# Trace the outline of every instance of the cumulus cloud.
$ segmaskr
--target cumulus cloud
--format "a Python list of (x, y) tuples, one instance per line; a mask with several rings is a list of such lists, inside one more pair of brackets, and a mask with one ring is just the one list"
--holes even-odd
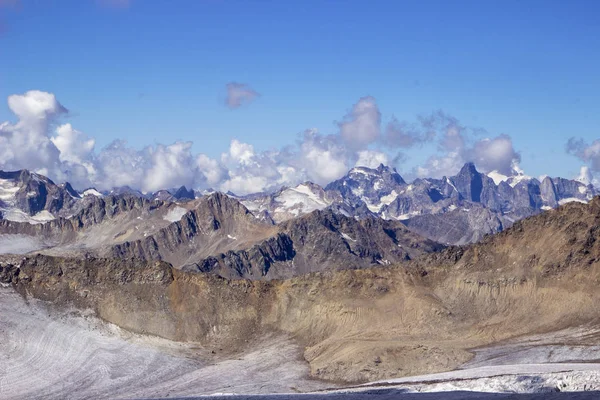
[(227, 97), (225, 103), (229, 108), (234, 109), (238, 108), (244, 105), (250, 104), (255, 98), (259, 96), (259, 93), (246, 84), (234, 82), (231, 82), (226, 84)]
[(371, 150), (364, 150), (358, 152), (358, 158), (354, 166), (364, 166), (370, 168), (377, 168), (380, 164), (389, 165), (390, 161), (387, 154), (379, 151)]
[(589, 165), (592, 171), (596, 172), (600, 171), (600, 139), (596, 140), (591, 143), (587, 143), (582, 139), (577, 139), (573, 137), (568, 140), (566, 147), (566, 152), (577, 157), (584, 162)]
[(15, 125), (7, 122), (0, 124), (0, 164), (6, 169), (20, 169), (25, 168), (40, 172), (58, 173), (60, 163), (59, 156), (60, 152), (50, 140), (47, 134), (52, 123), (62, 114), (67, 112), (66, 108), (62, 106), (52, 94), (33, 90), (21, 95), (12, 95), (8, 97), (8, 108), (19, 118)]
[[(135, 149), (122, 140), (117, 140), (97, 151), (95, 140), (69, 123), (61, 121), (69, 112), (50, 92), (30, 91), (23, 94), (8, 96), (8, 106), (17, 118), (17, 123), (4, 122), (0, 124), (0, 170), (28, 169), (45, 174), (58, 181), (68, 180), (78, 189), (93, 186), (101, 190), (109, 190), (115, 187), (127, 186), (147, 192), (184, 185), (193, 188), (210, 188), (242, 195), (255, 192), (276, 190), (283, 186), (292, 186), (307, 180), (323, 185), (341, 177), (353, 166), (365, 166), (375, 168), (380, 164), (403, 163), (406, 154), (397, 151), (437, 141), (438, 153), (415, 171), (418, 176), (441, 176), (457, 172), (465, 161), (473, 161), (483, 171), (497, 170), (502, 173), (508, 173), (519, 158), (510, 138), (505, 135), (475, 140), (479, 136), (450, 116), (439, 111), (410, 124), (393, 119), (386, 125), (385, 134), (381, 133), (382, 117), (374, 97), (360, 98), (337, 125), (337, 131), (326, 135), (315, 129), (308, 129), (299, 134), (295, 143), (277, 150), (259, 151), (251, 144), (232, 138), (227, 150), (215, 157), (193, 153), (191, 142), (177, 142), (167, 145), (161, 144)], [(593, 160), (600, 151), (600, 146), (579, 144), (573, 145), (584, 159)], [(238, 97), (237, 105), (246, 101)]]
[(587, 166), (582, 166), (580, 169), (579, 175), (574, 179), (586, 185), (592, 184), (596, 184), (593, 175), (590, 170), (591, 169)]
[(449, 176), (457, 173), (466, 162), (473, 162), (480, 171), (487, 172), (495, 171), (507, 175), (514, 175), (520, 161), (520, 154), (515, 150), (511, 138), (504, 134), (491, 138), (484, 138), (475, 140), (480, 130), (469, 128), (460, 124), (457, 119), (438, 110), (430, 116), (421, 118), (422, 127), (429, 132), (440, 132), (441, 136), (438, 145), (439, 154), (429, 158), (425, 164), (416, 168), (416, 175), (420, 177), (436, 177)]
[(378, 140), (380, 135), (381, 115), (375, 100), (373, 97), (368, 96), (362, 98), (355, 104), (350, 112), (348, 112), (343, 121), (339, 123), (340, 133), (342, 139), (349, 148), (354, 149), (364, 149), (370, 144)]

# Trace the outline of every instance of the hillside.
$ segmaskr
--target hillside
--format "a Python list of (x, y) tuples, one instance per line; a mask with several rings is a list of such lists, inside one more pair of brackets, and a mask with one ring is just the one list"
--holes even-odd
[(100, 317), (132, 331), (156, 335), (173, 340), (199, 342), (210, 348), (226, 348), (233, 352), (242, 350), (254, 339), (276, 333), (290, 335), (305, 348), (303, 356), (310, 363), (311, 376), (334, 381), (358, 382), (454, 369), (472, 358), (471, 348), (494, 343), (522, 335), (555, 331), (572, 327), (597, 329), (600, 273), (600, 244), (596, 239), (600, 223), (600, 198), (596, 198), (588, 205), (573, 203), (517, 223), (509, 229), (474, 245), (450, 248), (398, 266), (314, 273), (282, 281), (229, 280), (209, 274), (188, 273), (171, 268), (169, 264), (158, 262), (140, 264), (135, 261), (102, 259), (64, 259), (41, 256), (25, 259), (17, 269), (4, 266), (1, 273), (3, 282), (11, 282), (17, 290), (54, 303), (95, 309)]

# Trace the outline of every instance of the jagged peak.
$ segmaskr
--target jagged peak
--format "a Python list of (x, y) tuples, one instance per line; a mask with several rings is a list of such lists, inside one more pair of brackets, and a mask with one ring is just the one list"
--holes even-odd
[(22, 169), (20, 170), (10, 171), (6, 171), (0, 170), (0, 179), (14, 180), (22, 182), (27, 182), (32, 179), (55, 185), (53, 181), (47, 177), (38, 173), (30, 171), (26, 169)]
[(174, 197), (179, 200), (184, 199), (194, 199), (195, 195), (194, 190), (190, 189), (189, 191), (183, 184), (173, 195)]
[(477, 174), (480, 172), (478, 171), (477, 170), (475, 164), (472, 162), (466, 162), (461, 169), (458, 174), (463, 176), (466, 174)]

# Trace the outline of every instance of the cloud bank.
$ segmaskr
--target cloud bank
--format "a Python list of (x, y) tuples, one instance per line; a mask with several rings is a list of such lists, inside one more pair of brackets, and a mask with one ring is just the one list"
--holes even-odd
[[(137, 149), (130, 147), (124, 140), (116, 140), (103, 149), (97, 150), (95, 140), (68, 123), (61, 123), (68, 115), (68, 111), (52, 93), (33, 90), (8, 97), (8, 106), (17, 118), (17, 123), (3, 122), (0, 126), (0, 170), (28, 169), (47, 175), (57, 181), (69, 181), (77, 188), (95, 187), (101, 190), (127, 186), (147, 192), (184, 185), (190, 188), (210, 188), (242, 194), (274, 190), (284, 185), (291, 186), (307, 180), (324, 185), (341, 177), (353, 166), (376, 167), (380, 164), (398, 164), (407, 157), (402, 151), (419, 146), (437, 146), (437, 153), (413, 171), (415, 176), (440, 176), (455, 174), (465, 162), (472, 161), (484, 172), (495, 170), (508, 175), (520, 158), (508, 135), (480, 139), (477, 131), (463, 126), (454, 118), (439, 111), (410, 124), (393, 118), (382, 128), (382, 115), (374, 97), (361, 97), (347, 112), (337, 124), (336, 133), (324, 134), (315, 129), (307, 129), (298, 136), (296, 142), (278, 150), (258, 151), (251, 144), (232, 139), (228, 149), (218, 157), (192, 153), (192, 142), (177, 142), (167, 145), (159, 144)], [(235, 86), (231, 105), (240, 105), (248, 101), (240, 91)], [(243, 84), (242, 92), (254, 92)]]

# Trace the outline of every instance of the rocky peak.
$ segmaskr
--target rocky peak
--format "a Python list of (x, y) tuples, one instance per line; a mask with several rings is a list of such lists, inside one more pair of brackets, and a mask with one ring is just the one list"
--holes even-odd
[(461, 169), (458, 175), (455, 176), (452, 180), (458, 192), (464, 199), (469, 201), (480, 202), (481, 198), (481, 193), (483, 189), (483, 182), (482, 175), (476, 170), (475, 165), (471, 162), (467, 162)]
[(25, 170), (17, 171), (0, 171), (0, 181), (2, 181), (0, 187), (1, 195), (5, 209), (12, 209), (13, 212), (22, 213), (29, 216), (33, 216), (43, 211), (53, 214), (60, 212), (63, 208), (72, 206), (79, 196), (69, 184), (57, 185), (50, 179), (41, 175)]
[(188, 190), (185, 186), (181, 186), (173, 195), (174, 198), (178, 200), (192, 200), (195, 198), (195, 194), (193, 189)]

